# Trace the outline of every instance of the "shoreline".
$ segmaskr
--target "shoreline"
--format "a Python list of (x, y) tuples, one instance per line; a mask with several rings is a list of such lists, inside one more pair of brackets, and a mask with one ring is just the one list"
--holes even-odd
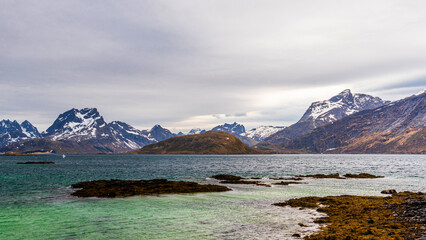
[(384, 197), (374, 196), (363, 196), (349, 195), (318, 197), (306, 197), (291, 199), (284, 202), (272, 204), (276, 206), (298, 208), (301, 210), (312, 209), (319, 213), (325, 214), (325, 216), (314, 219), (315, 223), (320, 224), (319, 231), (306, 235), (302, 233), (294, 233), (294, 237), (298, 238), (313, 239), (351, 239), (355, 236), (367, 239), (422, 239), (426, 237), (426, 204), (425, 193), (403, 192), (398, 193), (394, 190), (387, 190), (382, 193), (392, 193), (392, 195)]

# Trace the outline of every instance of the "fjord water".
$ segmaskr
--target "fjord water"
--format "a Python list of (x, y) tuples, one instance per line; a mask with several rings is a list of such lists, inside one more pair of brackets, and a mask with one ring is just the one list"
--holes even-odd
[[(297, 197), (351, 194), (358, 195), (380, 195), (381, 190), (393, 188), (397, 190), (426, 191), (426, 156), (422, 155), (232, 155), (228, 156), (198, 155), (71, 155), (63, 159), (58, 155), (46, 156), (0, 156), (0, 239), (290, 239), (295, 232), (304, 234), (317, 227), (311, 222), (315, 212), (272, 206), (274, 203)], [(154, 196), (143, 196), (109, 199), (83, 199), (70, 196), (72, 183), (82, 181), (102, 179), (142, 179), (165, 178), (171, 180), (183, 180), (214, 184), (218, 182), (207, 177), (220, 173), (226, 173), (249, 177), (263, 177), (265, 181), (269, 181), (267, 177), (282, 176), (294, 176), (299, 174), (336, 173), (340, 174), (365, 172), (386, 177), (378, 179), (305, 179), (305, 184), (267, 187), (246, 185), (229, 185), (234, 191), (219, 193), (178, 194)], [(54, 165), (17, 165), (17, 161), (56, 161)], [(312, 227), (305, 228), (299, 227), (299, 222)]]

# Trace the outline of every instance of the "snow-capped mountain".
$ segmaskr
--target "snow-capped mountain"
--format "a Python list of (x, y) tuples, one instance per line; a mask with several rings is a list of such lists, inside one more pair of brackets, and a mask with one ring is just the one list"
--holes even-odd
[(313, 131), (290, 141), (278, 143), (275, 148), (287, 151), (297, 152), (320, 153), (397, 153), (406, 153), (426, 154), (426, 93), (422, 93), (393, 102), (380, 107), (359, 112), (346, 117), (330, 124), (326, 124), (313, 130)]
[[(155, 125), (151, 130), (139, 130), (123, 122), (115, 121), (107, 124), (102, 116), (101, 116), (96, 108), (92, 108), (76, 109), (74, 108), (59, 115), (52, 125), (46, 131), (42, 133), (43, 138), (36, 139), (32, 140), (22, 141), (30, 138), (19, 139), (15, 137), (5, 145), (11, 144), (9, 148), (3, 150), (6, 151), (12, 151), (23, 152), (50, 151), (67, 153), (78, 152), (82, 153), (107, 152), (125, 152), (137, 149), (149, 144), (158, 142), (177, 135), (164, 128), (159, 125)], [(25, 133), (29, 136), (33, 136), (34, 128), (30, 123), (24, 122), (22, 125)], [(2, 125), (10, 125), (20, 130), (19, 124), (12, 122), (6, 122)], [(20, 141), (18, 145), (12, 143)], [(40, 136), (37, 130), (36, 136)]]
[(256, 147), (267, 149), (277, 143), (288, 141), (305, 134), (309, 133), (316, 128), (335, 121), (364, 110), (373, 109), (391, 103), (388, 101), (384, 101), (379, 98), (364, 94), (352, 94), (350, 90), (347, 89), (327, 100), (312, 103), (300, 120), (296, 123), (268, 137)]
[(239, 124), (235, 122), (232, 124), (230, 124), (226, 123), (222, 125), (219, 125), (211, 129), (214, 131), (226, 132), (235, 135), (233, 134), (237, 134), (239, 135), (245, 133), (245, 127), (241, 124)]
[(100, 134), (104, 134), (100, 136), (106, 136), (109, 132), (107, 128), (107, 124), (99, 113), (96, 108), (92, 108), (76, 109), (74, 108), (59, 115), (59, 116), (55, 121), (42, 135), (46, 137), (51, 137), (52, 140), (66, 140), (76, 138), (80, 140), (86, 139), (96, 138)]
[(258, 142), (249, 137), (243, 135), (245, 132), (245, 127), (241, 124), (235, 122), (231, 124), (226, 123), (222, 125), (219, 125), (211, 129), (214, 131), (225, 132), (233, 135), (240, 139), (242, 142), (249, 146), (251, 146), (257, 143)]
[(187, 135), (198, 134), (200, 134), (206, 132), (206, 131), (205, 129), (197, 128), (193, 128), (195, 129), (191, 129), (188, 133)]
[(266, 138), (275, 133), (284, 129), (286, 127), (264, 126), (259, 126), (261, 127), (251, 129), (240, 135), (245, 136), (253, 139), (256, 141), (260, 142), (264, 140)]
[(313, 121), (315, 127), (317, 127), (325, 124), (342, 118), (352, 114), (360, 111), (379, 107), (385, 104), (389, 103), (389, 101), (384, 101), (379, 98), (364, 94), (352, 94), (350, 90), (346, 89), (337, 95), (333, 97), (328, 100), (320, 101), (312, 103), (311, 105), (299, 121), (300, 122), (309, 121)]
[(24, 140), (40, 137), (40, 134), (36, 127), (33, 126), (30, 122), (26, 120), (20, 124), (15, 120), (13, 121), (7, 120), (3, 120), (1, 121), (0, 122), (0, 147), (3, 147), (13, 143), (18, 142)]
[(146, 145), (153, 143), (158, 142), (157, 140), (148, 136), (149, 132), (145, 130), (139, 130), (131, 126), (126, 123), (118, 121), (114, 121), (108, 124), (108, 125), (111, 129), (112, 135), (114, 138), (119, 140), (131, 149), (138, 149)]
[(160, 125), (156, 124), (148, 133), (148, 137), (154, 139), (158, 142), (169, 138), (177, 136), (177, 135), (173, 133), (169, 130), (164, 128)]

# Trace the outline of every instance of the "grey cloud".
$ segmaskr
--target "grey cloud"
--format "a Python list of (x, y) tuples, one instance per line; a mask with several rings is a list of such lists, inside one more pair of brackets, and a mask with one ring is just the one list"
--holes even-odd
[[(311, 101), (329, 97), (344, 88), (375, 94), (394, 100), (411, 91), (416, 92), (425, 87), (426, 63), (426, 22), (426, 1), (377, 1), (366, 3), (355, 1), (252, 1), (91, 1), (58, 1), (48, 0), (23, 2), (5, 0), (0, 4), (0, 85), (2, 92), (0, 99), (0, 118), (24, 118), (25, 112), (31, 113), (27, 118), (36, 125), (46, 127), (60, 113), (72, 107), (97, 107), (107, 120), (122, 120), (136, 126), (149, 127), (156, 123), (171, 127), (180, 128), (175, 124), (199, 116), (217, 116), (224, 121), (239, 121), (253, 127), (258, 123), (284, 125), (298, 120)], [(259, 104), (263, 97), (257, 93), (269, 91), (273, 95), (280, 91), (300, 93), (297, 99), (277, 98), (277, 104)], [(385, 76), (397, 76), (391, 82)]]

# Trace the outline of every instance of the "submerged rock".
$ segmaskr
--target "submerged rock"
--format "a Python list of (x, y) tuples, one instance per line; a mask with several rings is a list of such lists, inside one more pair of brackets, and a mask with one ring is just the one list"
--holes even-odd
[(321, 178), (329, 178), (344, 179), (337, 173), (333, 174), (320, 174), (304, 175), (299, 175), (296, 177), (304, 177)]
[(302, 182), (286, 181), (288, 182), (280, 181), (282, 182), (274, 183), (274, 185), (286, 185), (284, 186), (291, 184), (305, 184)]
[(262, 178), (249, 178), (249, 179), (238, 176), (226, 174), (218, 174), (210, 177), (217, 180), (221, 180), (220, 183), (225, 184), (250, 184), (254, 185), (267, 187), (271, 187), (271, 185), (269, 184), (258, 181), (259, 180)]
[(105, 198), (124, 197), (138, 195), (152, 195), (172, 193), (186, 193), (209, 192), (219, 192), (230, 191), (230, 188), (223, 186), (207, 184), (209, 185), (202, 185), (194, 182), (176, 181), (169, 181), (165, 179), (141, 180), (124, 180), (113, 179), (109, 180), (100, 180), (83, 182), (77, 183), (72, 185), (72, 188), (81, 188), (78, 190), (71, 194), (78, 197), (96, 197)]
[(300, 177), (274, 177), (270, 179), (275, 180), (287, 180), (296, 181), (300, 181), (304, 179)]

